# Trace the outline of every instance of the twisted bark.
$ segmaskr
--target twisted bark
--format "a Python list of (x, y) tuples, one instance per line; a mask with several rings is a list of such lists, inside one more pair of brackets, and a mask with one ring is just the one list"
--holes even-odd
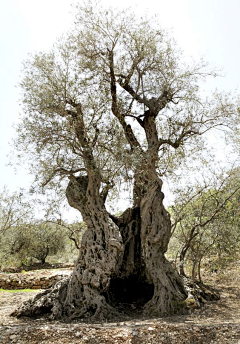
[[(170, 217), (163, 204), (162, 182), (152, 170), (145, 169), (136, 179), (135, 193), (138, 197), (133, 208), (129, 208), (119, 217), (111, 216), (106, 210), (100, 194), (96, 191), (99, 180), (97, 175), (89, 177), (84, 176), (70, 180), (67, 190), (67, 197), (70, 204), (81, 211), (88, 227), (83, 237), (78, 259), (73, 272), (70, 277), (58, 282), (50, 289), (38, 294), (35, 298), (24, 303), (13, 315), (18, 316), (38, 316), (45, 313), (50, 313), (52, 318), (56, 319), (61, 318), (69, 320), (76, 318), (85, 318), (97, 320), (107, 319), (112, 320), (119, 316), (119, 312), (127, 312), (134, 304), (134, 315), (140, 311), (143, 315), (153, 317), (185, 312), (188, 305), (188, 300), (191, 295), (191, 306), (194, 299), (200, 299), (204, 297), (201, 288), (197, 287), (197, 298), (194, 297), (194, 286), (188, 287), (189, 281), (185, 283), (164, 256), (167, 249), (170, 236)], [(199, 306), (199, 302), (195, 301), (194, 305)], [(95, 198), (92, 197), (94, 192)]]
[(164, 195), (161, 190), (162, 188), (162, 182), (155, 171), (151, 166), (151, 161), (148, 160), (142, 167), (142, 173), (139, 173), (136, 179), (139, 190), (138, 194), (139, 200), (141, 219), (141, 250), (146, 269), (146, 275), (148, 282), (154, 285), (154, 292), (153, 296), (149, 302), (144, 305), (144, 313), (151, 316), (161, 316), (182, 311), (183, 301), (187, 296), (182, 280), (176, 271), (167, 260), (164, 255), (166, 253), (171, 234), (171, 227), (170, 216), (164, 207), (163, 202)]
[(88, 228), (83, 237), (78, 259), (70, 279), (66, 299), (64, 305), (64, 313), (73, 318), (80, 317), (96, 317), (101, 318), (109, 315), (114, 312), (113, 308), (107, 303), (103, 295), (107, 292), (110, 282), (112, 276), (116, 274), (116, 270), (121, 262), (123, 255), (123, 246), (121, 234), (117, 226), (110, 217), (104, 206), (101, 196), (97, 191), (100, 183), (96, 175), (88, 177), (83, 177), (75, 178), (69, 182), (66, 194), (70, 205), (80, 210)]

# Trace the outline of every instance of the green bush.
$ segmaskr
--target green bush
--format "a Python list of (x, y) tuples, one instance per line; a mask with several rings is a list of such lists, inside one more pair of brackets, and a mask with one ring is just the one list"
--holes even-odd
[(45, 222), (42, 221), (34, 224), (24, 224), (10, 228), (5, 234), (0, 236), (1, 244), (0, 250), (1, 266), (14, 266), (29, 265), (36, 260), (44, 264), (46, 262), (46, 258), (51, 258), (52, 262), (66, 261), (64, 262), (71, 260), (71, 256), (75, 258), (77, 251), (76, 249), (68, 237), (68, 232), (66, 228), (53, 223)]

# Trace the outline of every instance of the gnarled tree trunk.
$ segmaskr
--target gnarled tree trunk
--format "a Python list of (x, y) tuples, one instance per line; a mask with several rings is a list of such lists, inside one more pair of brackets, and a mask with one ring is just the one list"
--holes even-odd
[(154, 294), (150, 301), (144, 306), (144, 313), (149, 315), (161, 316), (178, 312), (182, 307), (183, 303), (182, 302), (186, 297), (186, 292), (185, 292), (182, 280), (176, 271), (167, 260), (165, 256), (170, 238), (171, 228), (170, 217), (163, 205), (162, 183), (152, 169), (149, 173), (145, 173), (144, 179), (145, 179), (146, 190), (143, 194), (140, 201), (141, 223), (141, 241), (143, 258), (146, 265), (146, 275), (148, 279), (154, 286)]
[(66, 194), (70, 205), (81, 211), (84, 220), (88, 227), (83, 236), (79, 256), (72, 274), (69, 279), (59, 283), (49, 291), (37, 296), (35, 301), (29, 301), (13, 314), (18, 315), (25, 315), (29, 316), (47, 312), (51, 312), (53, 318), (67, 317), (69, 319), (73, 318), (112, 319), (120, 311), (128, 310), (127, 305), (133, 305), (143, 311), (145, 315), (156, 316), (164, 315), (178, 311), (179, 302), (186, 298), (183, 285), (180, 278), (164, 256), (170, 236), (170, 220), (169, 215), (164, 208), (162, 203), (163, 195), (161, 191), (161, 182), (158, 178), (147, 175), (147, 185), (138, 193), (139, 197), (133, 208), (129, 208), (118, 218), (110, 215), (105, 209), (104, 200), (99, 191), (101, 184), (98, 174), (82, 177), (72, 178), (69, 183)]
[(108, 290), (112, 276), (117, 275), (117, 270), (123, 258), (123, 244), (121, 235), (118, 227), (110, 217), (104, 206), (104, 202), (99, 192), (100, 184), (100, 180), (97, 175), (94, 176), (74, 178), (69, 184), (67, 190), (67, 197), (70, 205), (80, 210), (88, 228), (83, 237), (79, 255), (76, 265), (69, 282), (66, 298), (64, 304), (64, 314), (73, 317), (95, 317), (102, 318), (114, 313), (113, 309), (106, 301), (104, 295)]

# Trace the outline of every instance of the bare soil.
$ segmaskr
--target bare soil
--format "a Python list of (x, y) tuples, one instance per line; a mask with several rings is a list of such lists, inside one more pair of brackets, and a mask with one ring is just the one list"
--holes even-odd
[(226, 275), (210, 277), (207, 282), (212, 285), (220, 291), (221, 297), (220, 301), (208, 302), (201, 310), (195, 310), (192, 314), (188, 315), (154, 319), (145, 319), (133, 318), (125, 321), (102, 323), (88, 323), (80, 322), (65, 323), (58, 321), (50, 321), (46, 318), (33, 319), (25, 318), (16, 319), (10, 316), (10, 313), (22, 302), (35, 295), (37, 291), (21, 292), (14, 292), (0, 291), (0, 343), (4, 344), (11, 343), (28, 343), (32, 344), (39, 343), (50, 344), (54, 343), (63, 344), (73, 344), (77, 343), (84, 344), (118, 344), (123, 343), (130, 344), (148, 344), (152, 343), (156, 344), (160, 343), (169, 344), (183, 343), (188, 344), (205, 344), (216, 343), (240, 344), (240, 278), (233, 269)]

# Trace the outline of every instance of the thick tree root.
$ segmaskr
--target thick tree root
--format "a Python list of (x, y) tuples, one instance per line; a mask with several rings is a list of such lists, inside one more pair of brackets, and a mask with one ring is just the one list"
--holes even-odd
[(83, 318), (92, 321), (112, 320), (131, 315), (133, 318), (136, 314), (137, 317), (142, 316), (146, 317), (167, 316), (175, 314), (185, 314), (197, 308), (199, 308), (208, 301), (214, 301), (219, 300), (220, 297), (218, 292), (211, 287), (195, 282), (191, 279), (183, 276), (184, 288), (188, 295), (187, 297), (176, 300), (169, 308), (169, 312), (162, 313), (156, 303), (156, 299), (155, 295), (143, 308), (142, 306), (144, 305), (135, 303), (133, 304), (129, 303), (124, 306), (119, 313), (119, 304), (116, 308), (107, 303), (105, 297), (98, 294), (91, 306), (86, 301), (81, 307), (77, 307), (65, 303), (69, 281), (69, 277), (68, 277), (56, 283), (53, 287), (38, 294), (32, 299), (25, 302), (10, 315), (20, 317), (24, 316), (31, 317), (38, 317), (46, 314), (50, 315), (50, 319), (61, 319), (67, 321)]
[(21, 316), (34, 317), (41, 315), (48, 314), (46, 313), (51, 313), (51, 319), (58, 319), (62, 317), (63, 313), (64, 305), (64, 301), (66, 297), (67, 289), (69, 281), (69, 277), (67, 277), (58, 282), (50, 288), (44, 291), (39, 293), (32, 299), (26, 301), (17, 309), (11, 313), (12, 316), (21, 317)]
[(66, 302), (67, 298), (67, 294), (70, 278), (69, 276), (60, 281), (50, 288), (44, 291), (39, 293), (33, 298), (24, 302), (21, 306), (12, 312), (10, 316), (21, 317), (37, 317), (47, 315), (49, 316), (51, 320), (57, 319), (61, 319), (65, 321), (70, 321), (74, 319), (79, 319), (84, 318), (92, 321), (96, 320), (100, 321), (113, 319), (119, 316), (119, 312), (106, 302), (105, 297), (96, 292), (95, 298), (92, 300), (85, 300), (81, 306), (77, 306), (73, 303)]
[(220, 299), (220, 295), (218, 291), (209, 286), (199, 282), (195, 281), (194, 282), (191, 278), (184, 276), (182, 277), (185, 289), (188, 294), (188, 296), (186, 300), (184, 300), (184, 303), (187, 308), (188, 309), (193, 310), (191, 309), (199, 308), (203, 305), (208, 301), (217, 301)]

